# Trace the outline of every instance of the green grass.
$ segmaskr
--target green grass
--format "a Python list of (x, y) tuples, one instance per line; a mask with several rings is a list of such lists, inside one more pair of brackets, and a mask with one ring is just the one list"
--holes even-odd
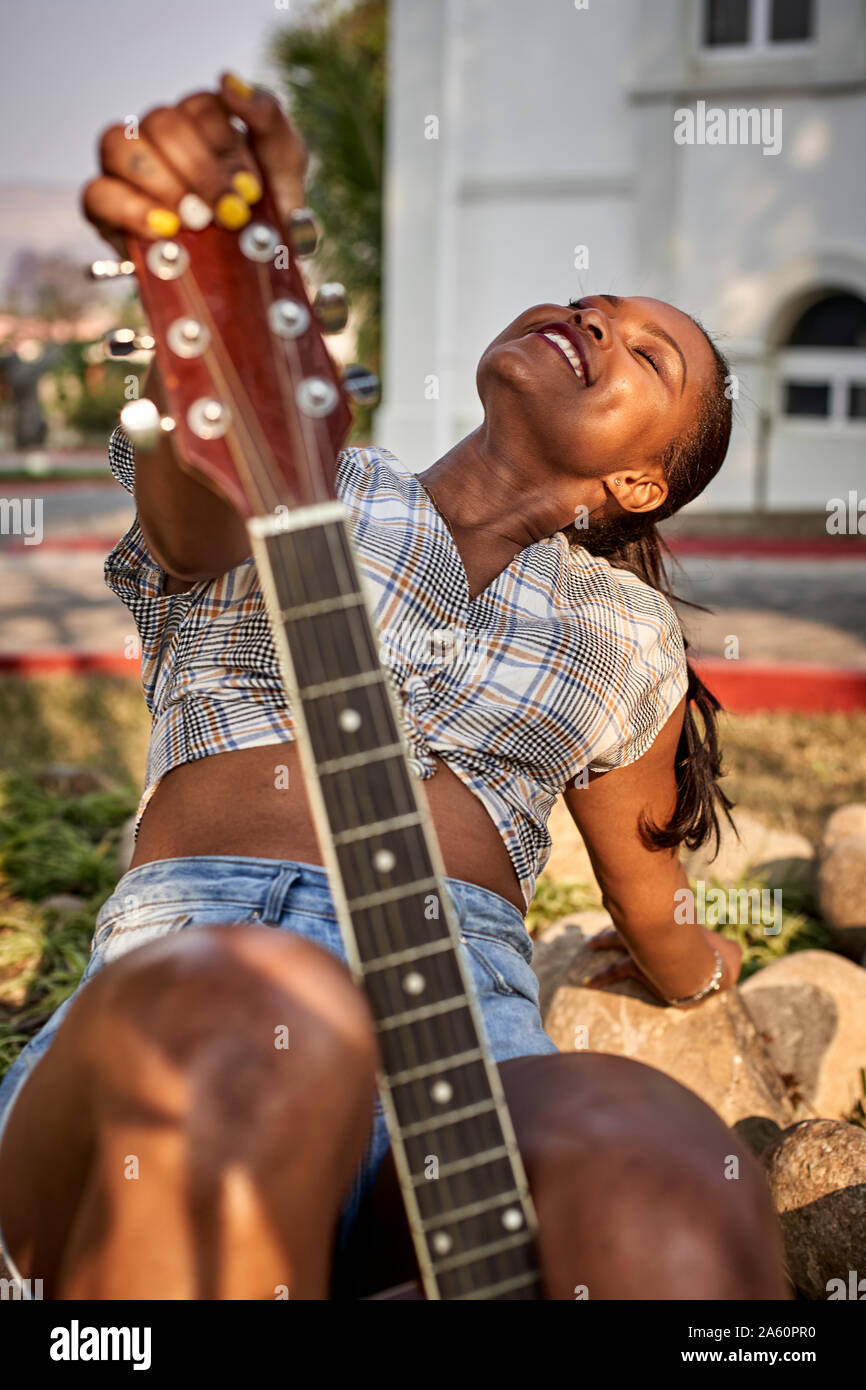
[[(116, 854), (120, 825), (135, 808), (143, 776), (150, 723), (137, 682), (117, 677), (48, 675), (34, 678), (0, 677), (0, 1076), (32, 1035), (74, 989), (86, 965), (95, 918), (116, 880)], [(866, 800), (866, 715), (846, 716), (724, 716), (722, 732), (729, 791), (739, 805), (772, 826), (799, 830), (817, 843), (825, 819), (835, 807), (849, 800)], [(760, 925), (725, 925), (721, 932), (738, 940), (744, 951), (743, 979), (790, 950), (831, 948), (830, 936), (817, 918), (807, 888), (785, 887), (782, 929), (777, 936), (766, 937)], [(535, 932), (564, 915), (601, 906), (596, 885), (541, 880), (527, 920)], [(109, 776), (108, 788), (76, 797), (52, 794), (38, 786), (34, 771), (52, 762), (91, 768)], [(58, 893), (73, 894), (82, 901), (73, 909), (45, 908), (41, 900)]]

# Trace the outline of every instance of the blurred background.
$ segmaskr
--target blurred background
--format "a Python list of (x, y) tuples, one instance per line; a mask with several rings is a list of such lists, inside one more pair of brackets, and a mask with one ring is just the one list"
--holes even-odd
[[(136, 680), (138, 649), (131, 617), (102, 584), (102, 558), (131, 522), (132, 506), (107, 470), (106, 445), (129, 383), (146, 359), (105, 360), (108, 329), (144, 326), (133, 287), (89, 280), (83, 267), (106, 251), (78, 213), (79, 186), (94, 173), (98, 131), (212, 81), (226, 67), (275, 89), (291, 108), (312, 152), (309, 199), (326, 233), (310, 277), (343, 280), (355, 307), (336, 354), (381, 369), (384, 398), (375, 416), (358, 419), (355, 436), (388, 446), (409, 469), (424, 469), (481, 419), (473, 375), (482, 348), (528, 304), (603, 291), (664, 297), (699, 318), (731, 360), (737, 429), (727, 463), (708, 491), (666, 528), (685, 625), (705, 677), (725, 702), (724, 742), (730, 789), (770, 863), (796, 863), (782, 937), (743, 934), (750, 970), (784, 949), (830, 941), (809, 874), (830, 811), (866, 799), (866, 204), (861, 143), (866, 121), (866, 7), (861, 0), (376, 0), (153, 0), (133, 10), (105, 0), (50, 7), (6, 0), (2, 12), (0, 288), (0, 1069), (72, 986), (85, 963), (94, 914), (128, 855), (128, 826), (141, 783), (149, 724)], [(703, 108), (754, 108), (773, 119), (781, 144), (676, 142), (677, 111), (699, 112)], [(536, 926), (597, 897), (578, 845), (563, 835), (530, 920)], [(758, 862), (732, 847), (725, 869), (732, 880)]]

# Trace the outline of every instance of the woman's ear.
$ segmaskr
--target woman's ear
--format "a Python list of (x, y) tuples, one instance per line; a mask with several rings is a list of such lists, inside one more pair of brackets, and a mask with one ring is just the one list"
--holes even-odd
[(611, 495), (624, 510), (635, 513), (642, 513), (656, 510), (663, 505), (668, 496), (668, 484), (660, 465), (648, 465), (640, 468), (624, 469), (605, 478), (604, 482)]

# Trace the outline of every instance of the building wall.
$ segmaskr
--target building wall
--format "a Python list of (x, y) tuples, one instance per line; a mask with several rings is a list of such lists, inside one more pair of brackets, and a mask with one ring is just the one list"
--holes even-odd
[[(384, 394), (376, 436), (412, 469), (423, 469), (482, 419), (473, 377), (480, 352), (511, 318), (530, 305), (603, 290), (667, 298), (701, 319), (731, 357), (739, 388), (735, 435), (725, 467), (695, 508), (823, 508), (826, 497), (862, 481), (864, 425), (830, 437), (817, 425), (820, 470), (808, 435), (765, 418), (773, 409), (776, 351), (802, 303), (822, 285), (866, 293), (866, 182), (859, 175), (866, 118), (866, 9), (861, 0), (818, 0), (818, 42), (796, 56), (708, 57), (699, 51), (700, 0), (590, 0), (588, 9), (553, 0), (393, 0), (387, 183)], [(701, 99), (710, 106), (782, 108), (783, 146), (778, 156), (764, 155), (759, 145), (679, 146), (673, 140), (674, 112)], [(575, 247), (588, 248), (589, 268), (575, 267)]]

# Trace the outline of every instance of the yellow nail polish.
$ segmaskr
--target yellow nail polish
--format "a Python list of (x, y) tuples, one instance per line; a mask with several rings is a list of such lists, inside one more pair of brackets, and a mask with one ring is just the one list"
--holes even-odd
[(248, 205), (244, 199), (236, 194), (225, 194), (218, 201), (215, 208), (215, 213), (218, 221), (226, 228), (232, 230), (238, 229), (247, 223), (250, 219), (251, 214)]
[(160, 236), (172, 238), (180, 229), (180, 219), (176, 213), (167, 209), (156, 208), (151, 210), (147, 216), (147, 225), (149, 229)]
[(248, 204), (254, 204), (262, 198), (263, 190), (258, 178), (252, 173), (247, 171), (239, 171), (232, 178), (232, 185)]
[(224, 80), (227, 86), (237, 95), (241, 97), (247, 98), (253, 95), (254, 90), (252, 86), (233, 73), (227, 73)]

